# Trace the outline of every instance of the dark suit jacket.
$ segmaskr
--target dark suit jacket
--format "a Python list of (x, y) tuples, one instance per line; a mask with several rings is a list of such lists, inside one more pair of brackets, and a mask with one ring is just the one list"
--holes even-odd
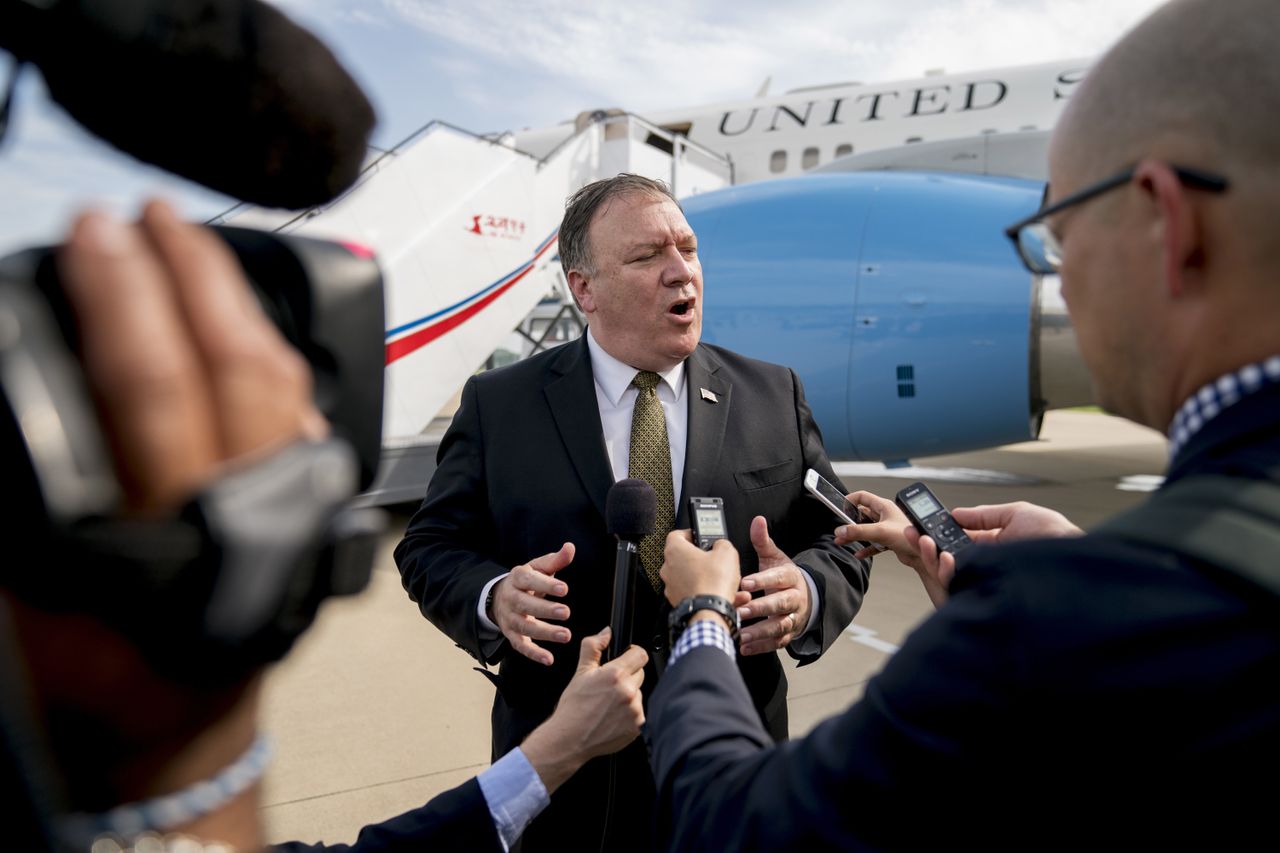
[[(508, 751), (549, 714), (576, 667), (578, 640), (601, 629), (609, 620), (616, 543), (605, 529), (605, 498), (614, 480), (605, 447), (586, 338), (508, 367), (472, 377), (463, 390), (461, 405), (440, 447), (438, 469), (395, 554), (406, 588), (426, 617), (477, 659), (482, 658), (476, 609), (482, 587), (492, 578), (572, 540), (576, 559), (558, 575), (569, 585), (571, 644), (546, 644), (557, 658), (552, 668), (543, 667), (503, 647), (493, 717), (494, 755)], [(812, 466), (837, 484), (794, 372), (703, 344), (687, 359), (688, 437), (682, 495), (723, 497), (731, 539), (743, 555), (746, 573), (757, 568), (748, 533), (751, 517), (764, 514), (777, 544), (810, 572), (820, 593), (820, 644), (825, 650), (851, 621), (868, 583), (868, 565), (833, 543), (834, 516), (802, 488), (805, 470)], [(604, 762), (571, 779), (524, 837), (529, 848), (536, 846), (540, 830), (564, 820), (580, 828), (585, 815), (601, 812)], [(742, 659), (743, 676), (764, 722), (777, 738), (786, 736), (786, 680), (776, 654)], [(627, 803), (613, 805), (614, 818), (633, 816), (636, 822), (613, 846), (647, 837), (651, 823), (643, 800), (652, 795), (641, 743), (622, 757), (623, 776), (641, 787)], [(665, 604), (642, 580), (638, 585), (634, 639), (658, 659), (665, 653)], [(584, 830), (583, 843), (598, 848), (601, 827)], [(681, 506), (676, 526), (687, 526), (687, 510)], [(716, 394), (718, 403), (702, 399), (702, 387)], [(646, 690), (656, 681), (653, 670), (646, 676)]]
[(462, 785), (440, 794), (423, 806), (381, 823), (364, 827), (354, 844), (314, 845), (292, 842), (275, 845), (271, 849), (285, 853), (414, 853), (424, 851), (502, 851), (501, 843), (478, 782), (474, 777)]
[[(1221, 850), (1274, 818), (1274, 775), (1280, 752), (1280, 600), (1211, 566), (1100, 534), (1074, 539), (973, 547), (962, 557), (949, 602), (919, 628), (867, 686), (863, 700), (818, 726), (807, 738), (774, 747), (752, 713), (740, 678), (721, 651), (699, 647), (669, 668), (650, 701), (647, 728), (658, 791), (659, 834), (676, 850), (918, 849), (975, 838), (983, 848), (1113, 848), (1136, 841), (1149, 850), (1168, 840), (1181, 849), (1208, 835)], [(1272, 388), (1225, 410), (1196, 436), (1171, 467), (1170, 481), (1199, 472), (1274, 479), (1280, 478), (1280, 389)]]

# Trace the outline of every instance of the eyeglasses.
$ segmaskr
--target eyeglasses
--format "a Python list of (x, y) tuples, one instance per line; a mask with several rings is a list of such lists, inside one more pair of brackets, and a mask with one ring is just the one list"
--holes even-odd
[[(1039, 210), (1031, 216), (1006, 228), (1005, 233), (1011, 239), (1020, 258), (1031, 273), (1043, 275), (1057, 274), (1061, 266), (1062, 254), (1061, 245), (1045, 220), (1049, 216), (1127, 184), (1133, 177), (1137, 165), (1132, 165), (1118, 173)], [(1170, 167), (1181, 182), (1189, 187), (1219, 193), (1227, 190), (1228, 182), (1225, 178), (1196, 169), (1174, 165)]]

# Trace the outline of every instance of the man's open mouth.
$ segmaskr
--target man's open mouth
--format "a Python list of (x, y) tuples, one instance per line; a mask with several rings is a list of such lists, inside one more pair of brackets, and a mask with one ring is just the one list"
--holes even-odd
[(683, 301), (676, 303), (669, 309), (671, 313), (681, 316), (685, 315), (690, 310), (690, 301)]

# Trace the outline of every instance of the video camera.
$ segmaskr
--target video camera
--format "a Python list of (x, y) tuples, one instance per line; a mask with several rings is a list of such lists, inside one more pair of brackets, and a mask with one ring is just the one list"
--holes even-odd
[[(77, 327), (59, 282), (54, 247), (30, 249), (0, 260), (0, 460), (8, 476), (0, 501), (9, 530), (6, 547), (40, 555), (32, 562), (6, 559), (0, 584), (45, 606), (94, 613), (134, 640), (160, 671), (177, 678), (232, 679), (284, 654), (327, 595), (357, 592), (366, 585), (382, 514), (346, 506), (375, 477), (380, 452), (384, 358), (382, 280), (372, 254), (350, 245), (238, 228), (214, 228), (235, 254), (266, 312), (313, 369), (316, 405), (334, 427), (329, 442), (286, 450), (250, 470), (231, 474), (196, 497), (178, 519), (131, 522), (118, 514), (121, 491), (80, 370)], [(52, 95), (91, 130), (132, 154), (217, 189), (255, 203), (299, 207), (330, 201), (357, 178), (374, 116), (365, 96), (322, 44), (270, 6), (255, 0), (0, 0), (0, 46), (41, 68)]]

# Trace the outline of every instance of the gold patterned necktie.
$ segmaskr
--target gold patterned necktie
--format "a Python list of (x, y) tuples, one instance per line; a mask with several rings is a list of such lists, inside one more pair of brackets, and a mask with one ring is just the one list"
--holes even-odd
[(653, 489), (657, 497), (655, 527), (654, 532), (640, 541), (638, 548), (641, 563), (649, 580), (655, 591), (661, 592), (662, 586), (660, 571), (664, 558), (665, 538), (674, 526), (674, 498), (670, 452), (663, 409), (655, 390), (661, 377), (652, 371), (639, 371), (630, 384), (639, 389), (634, 409), (629, 452), (629, 477), (645, 480)]

